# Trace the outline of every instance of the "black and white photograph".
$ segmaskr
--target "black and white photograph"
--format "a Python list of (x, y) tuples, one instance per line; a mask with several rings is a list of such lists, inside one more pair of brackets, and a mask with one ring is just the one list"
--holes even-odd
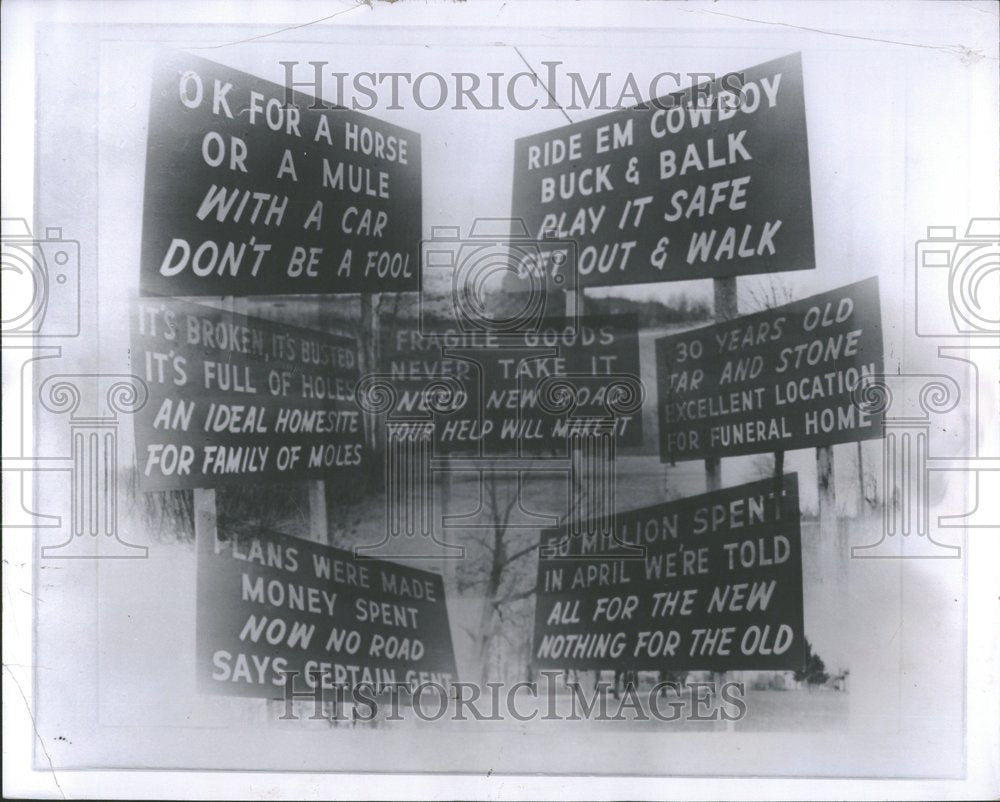
[(1000, 796), (1000, 7), (989, 0), (640, 2), (636, 0), (232, 2), (12, 0), (2, 6), (3, 796), (48, 799), (980, 799)]

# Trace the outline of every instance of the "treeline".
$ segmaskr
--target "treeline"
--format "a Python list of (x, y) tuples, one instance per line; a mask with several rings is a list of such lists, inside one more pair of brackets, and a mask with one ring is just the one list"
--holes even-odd
[(692, 298), (684, 294), (678, 294), (666, 302), (659, 300), (644, 300), (640, 301), (617, 297), (606, 297), (600, 298), (586, 297), (586, 313), (616, 315), (637, 314), (640, 329), (680, 324), (691, 324), (712, 321), (712, 306), (707, 300)]
[[(635, 300), (619, 297), (586, 297), (585, 314), (637, 315), (640, 329), (661, 327), (670, 325), (708, 323), (712, 321), (712, 306), (708, 300), (691, 297), (679, 292), (666, 301), (657, 299)], [(394, 319), (406, 320), (416, 318), (418, 313), (418, 301), (415, 293), (399, 293), (385, 303), (382, 310), (382, 329), (390, 328)], [(424, 319), (433, 318), (441, 321), (453, 322), (455, 318), (452, 295), (448, 294), (425, 293), (419, 303), (423, 307)]]

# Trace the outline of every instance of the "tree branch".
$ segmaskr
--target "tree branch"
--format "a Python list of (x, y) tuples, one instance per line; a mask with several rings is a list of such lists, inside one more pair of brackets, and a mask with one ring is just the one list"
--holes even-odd
[(508, 604), (533, 596), (537, 591), (537, 585), (512, 594), (494, 603), (495, 608), (501, 605)]
[(526, 547), (512, 553), (508, 555), (504, 561), (504, 566), (508, 565), (521, 557), (538, 549), (540, 544), (534, 543)]
[(518, 475), (515, 480), (513, 492), (508, 502), (502, 518), (503, 527), (506, 528), (512, 511), (519, 498), (520, 484), (520, 476)]

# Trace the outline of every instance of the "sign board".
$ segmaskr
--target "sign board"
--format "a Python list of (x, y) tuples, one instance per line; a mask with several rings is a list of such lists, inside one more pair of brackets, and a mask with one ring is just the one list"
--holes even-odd
[(357, 469), (368, 459), (361, 415), (352, 396), (358, 379), (358, 352), (354, 339), (257, 319), (174, 299), (139, 299), (134, 310), (131, 348), (133, 371), (144, 379), (149, 389), (150, 399), (135, 417), (137, 460), (141, 490), (204, 488), (238, 482), (293, 481), (310, 478), (329, 478), (339, 471)]
[(865, 413), (852, 402), (852, 391), (863, 377), (883, 373), (883, 352), (878, 282), (876, 277), (769, 310), (656, 340), (657, 400), (661, 460), (667, 462), (831, 445), (843, 442), (882, 438), (881, 412)]
[(576, 264), (578, 286), (609, 286), (810, 269), (815, 267), (809, 168), (801, 55), (793, 54), (634, 107), (516, 140), (512, 217), (523, 219), (532, 235), (540, 239), (546, 234), (575, 243), (576, 259), (552, 263), (551, 278), (555, 279), (559, 264)]
[(154, 78), (150, 112), (144, 201), (140, 288), (143, 295), (179, 296), (342, 293), (416, 290), (420, 287), (419, 244), (422, 235), (420, 135), (352, 111), (333, 107), (268, 81), (184, 53), (160, 61)]
[[(600, 418), (613, 421), (616, 444), (635, 447), (642, 444), (641, 389), (636, 315), (595, 315), (578, 318), (549, 317), (529, 333), (499, 335), (482, 331), (462, 331), (451, 325), (432, 331), (429, 326), (397, 325), (387, 331), (381, 348), (383, 371), (397, 389), (396, 417), (422, 413), (422, 389), (439, 376), (454, 377), (462, 389), (453, 407), (434, 414), (436, 453), (507, 453), (516, 449), (531, 452), (565, 452), (569, 428)], [(563, 405), (562, 392), (572, 393), (572, 403)]]
[(442, 579), (439, 575), (375, 559), (356, 559), (350, 552), (276, 533), (260, 533), (225, 542), (210, 537), (198, 538), (197, 659), (199, 688), (208, 693), (283, 699), (284, 672), (299, 672), (294, 687), (297, 691), (315, 687), (311, 673), (320, 672), (324, 689), (336, 686), (377, 688), (400, 682), (412, 688), (424, 681), (446, 686), (457, 678)]
[[(802, 575), (797, 476), (785, 475), (782, 492), (776, 493), (773, 479), (617, 514), (615, 537), (572, 537), (562, 528), (542, 532), (532, 661), (536, 668), (706, 671), (802, 669), (804, 662)], [(614, 559), (613, 552), (634, 551), (636, 546), (645, 554)]]

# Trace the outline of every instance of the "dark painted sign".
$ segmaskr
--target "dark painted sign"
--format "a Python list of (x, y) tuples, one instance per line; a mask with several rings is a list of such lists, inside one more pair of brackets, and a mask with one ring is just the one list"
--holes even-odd
[(541, 239), (546, 233), (572, 243), (575, 258), (549, 262), (551, 280), (575, 264), (579, 286), (609, 286), (809, 269), (815, 268), (810, 182), (801, 57), (795, 53), (634, 107), (516, 140), (512, 216), (523, 219), (532, 235)]
[(382, 370), (398, 394), (392, 417), (429, 416), (426, 389), (443, 377), (452, 381), (457, 389), (452, 404), (434, 410), (436, 453), (492, 454), (520, 451), (565, 453), (568, 433), (607, 422), (614, 427), (615, 443), (625, 446), (642, 445), (641, 388), (636, 316), (601, 316), (546, 319), (532, 332), (500, 335), (489, 332), (467, 332), (443, 325), (439, 328), (396, 325), (383, 336)]
[(660, 458), (667, 462), (812, 447), (882, 437), (881, 411), (868, 414), (852, 402), (852, 391), (864, 377), (883, 373), (883, 349), (877, 277), (769, 310), (657, 340), (656, 346)]
[(143, 220), (140, 285), (142, 294), (176, 296), (339, 293), (416, 290), (420, 282), (419, 245), (422, 233), (420, 135), (353, 111), (325, 107), (309, 96), (294, 92), (287, 107), (285, 87), (193, 56), (178, 53), (162, 60), (155, 73), (150, 110)]
[(440, 575), (380, 560), (355, 558), (351, 552), (276, 533), (260, 533), (223, 542), (205, 536), (198, 542), (197, 661), (198, 686), (207, 693), (283, 699), (284, 672), (298, 672), (294, 687), (299, 692), (315, 686), (380, 689), (398, 682), (412, 688), (429, 681), (444, 686), (457, 679), (443, 584)]
[(786, 475), (781, 493), (767, 480), (617, 514), (614, 536), (571, 536), (563, 528), (542, 532), (532, 661), (537, 668), (645, 670), (775, 670), (802, 669), (804, 656), (802, 575), (797, 476)]
[(133, 371), (144, 379), (150, 391), (149, 401), (135, 417), (137, 466), (142, 490), (202, 488), (237, 482), (274, 482), (335, 477), (338, 471), (357, 470), (368, 458), (361, 415), (352, 395), (358, 379), (358, 351), (354, 339), (253, 318), (174, 299), (139, 299), (134, 310), (131, 354)]

